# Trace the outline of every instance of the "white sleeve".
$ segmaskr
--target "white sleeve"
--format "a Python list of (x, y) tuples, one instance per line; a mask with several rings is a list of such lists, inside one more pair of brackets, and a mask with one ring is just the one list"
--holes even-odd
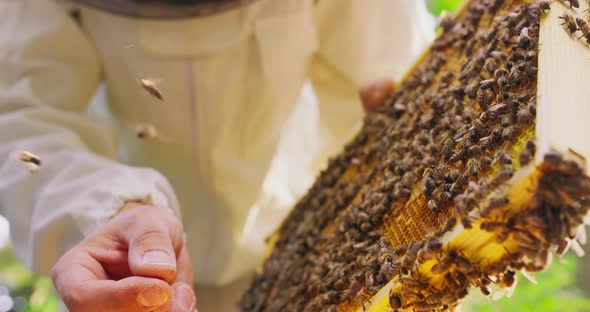
[[(100, 80), (100, 65), (95, 51), (73, 20), (52, 0), (0, 0), (0, 210), (9, 220), (13, 251), (27, 266), (40, 273), (47, 273), (62, 254), (98, 226), (111, 218), (126, 201), (142, 201), (173, 209), (179, 217), (179, 207), (171, 186), (161, 174), (151, 169), (125, 166), (115, 161), (117, 153), (114, 133), (109, 126), (83, 113)], [(33, 173), (13, 156), (20, 151), (30, 151), (42, 159), (41, 169)]]

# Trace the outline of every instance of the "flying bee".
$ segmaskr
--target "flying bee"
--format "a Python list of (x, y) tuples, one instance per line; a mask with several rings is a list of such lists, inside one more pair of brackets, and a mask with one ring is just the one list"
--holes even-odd
[(146, 78), (139, 78), (141, 79), (137, 79), (138, 84), (153, 97), (159, 101), (163, 101), (163, 96), (161, 92), (157, 87), (158, 81), (154, 79)]
[(494, 71), (494, 75), (495, 79), (499, 79), (500, 77), (504, 77), (508, 75), (509, 71), (504, 68), (499, 68)]
[(498, 66), (497, 61), (493, 58), (489, 58), (485, 61), (484, 66), (484, 68), (490, 75), (494, 73), (494, 72)]
[(466, 215), (461, 217), (461, 222), (462, 226), (466, 229), (471, 229), (472, 227), (472, 221), (470, 217)]
[(538, 6), (536, 7), (542, 14), (546, 14), (546, 11), (548, 11), (551, 9), (550, 6), (550, 1), (546, 0), (542, 0), (544, 1), (540, 1), (536, 4), (534, 4)]
[(443, 14), (445, 15), (441, 17), (439, 21), (438, 26), (442, 28), (444, 32), (451, 30), (455, 24), (455, 22), (453, 16), (449, 14)]
[(506, 76), (502, 76), (497, 79), (498, 85), (499, 85), (501, 90), (506, 92), (510, 90), (511, 90), (512, 86)]
[(563, 13), (565, 14), (561, 16), (558, 18), (563, 20), (562, 24), (566, 30), (571, 34), (575, 33), (576, 32), (578, 28), (576, 23), (573, 17), (568, 13)]
[(133, 132), (134, 131), (137, 138), (143, 140), (147, 140), (156, 138), (160, 139), (164, 141), (168, 141), (168, 139), (162, 136), (157, 130), (154, 125), (147, 123), (138, 123), (132, 127)]
[(512, 163), (512, 157), (509, 155), (505, 153), (500, 153), (500, 155), (498, 155), (498, 161), (499, 161), (501, 165), (511, 165)]
[(515, 271), (509, 270), (504, 274), (504, 275), (501, 281), (502, 286), (505, 287), (509, 288), (514, 285), (516, 279), (515, 276), (516, 275)]
[(580, 18), (576, 18), (576, 22), (579, 28), (582, 33), (582, 36), (579, 38), (585, 38), (587, 43), (590, 44), (590, 25), (584, 20)]
[(448, 202), (452, 200), (453, 196), (450, 192), (446, 191), (442, 191), (437, 194), (438, 195), (437, 198), (438, 200), (444, 202)]
[(513, 121), (511, 115), (506, 115), (501, 118), (500, 123), (501, 126), (506, 128), (513, 124)]
[(42, 160), (36, 155), (30, 152), (26, 151), (21, 151), (21, 152), (16, 153), (15, 158), (28, 167), (31, 172), (35, 172), (35, 171), (39, 170), (42, 164)]
[(426, 290), (429, 286), (429, 284), (416, 279), (414, 279), (410, 277), (402, 277), (398, 280), (403, 286), (419, 290)]
[(513, 67), (510, 71), (509, 75), (508, 76), (508, 80), (510, 83), (511, 84), (516, 86), (520, 86), (522, 82), (522, 72), (518, 70), (518, 68), (517, 67)]
[(486, 208), (486, 212), (489, 212), (506, 205), (509, 203), (509, 199), (506, 197), (502, 196), (500, 197), (495, 197), (490, 199), (487, 207)]
[(528, 49), (531, 45), (532, 41), (528, 34), (528, 29), (529, 28), (525, 27), (521, 29), (521, 32), (519, 36), (513, 38), (512, 41), (519, 46), (524, 49)]

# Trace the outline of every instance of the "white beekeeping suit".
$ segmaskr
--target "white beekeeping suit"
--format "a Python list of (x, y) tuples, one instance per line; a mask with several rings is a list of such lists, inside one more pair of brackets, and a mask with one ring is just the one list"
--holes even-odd
[[(9, 220), (14, 252), (27, 266), (46, 274), (59, 257), (96, 227), (112, 218), (126, 201), (141, 201), (175, 210), (182, 218), (198, 284), (226, 285), (254, 269), (263, 251), (262, 239), (275, 227), (298, 194), (293, 194), (287, 202), (273, 199), (273, 190), (285, 189), (282, 184), (307, 184), (310, 174), (309, 156), (319, 136), (324, 155), (335, 151), (363, 115), (356, 91), (362, 84), (387, 76), (399, 77), (431, 39), (433, 29), (421, 0), (283, 0), (213, 1), (204, 9), (194, 9), (196, 5), (149, 7), (130, 0), (78, 1), (42, 0), (0, 0), (0, 209)], [(85, 111), (100, 82), (106, 84), (106, 114), (99, 118)], [(33, 174), (12, 155), (25, 149), (41, 157), (42, 168)], [(164, 102), (157, 101), (138, 85), (137, 78), (157, 78)], [(158, 132), (153, 139), (138, 139), (135, 128), (147, 124)], [(305, 81), (311, 81), (320, 106), (309, 94), (299, 97)], [(319, 106), (319, 134), (315, 131)]]

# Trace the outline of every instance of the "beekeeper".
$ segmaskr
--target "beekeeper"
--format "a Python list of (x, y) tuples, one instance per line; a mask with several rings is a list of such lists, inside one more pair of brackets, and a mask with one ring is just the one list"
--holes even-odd
[[(274, 229), (313, 176), (311, 155), (327, 155), (337, 150), (363, 113), (356, 90), (363, 84), (385, 77), (399, 77), (430, 40), (432, 30), (422, 1), (404, 0), (53, 0), (0, 0), (0, 209), (9, 220), (13, 251), (28, 266), (38, 273), (52, 273), (55, 286), (70, 311), (194, 311), (193, 275), (201, 311), (229, 311), (264, 251), (263, 239)], [(33, 171), (19, 156), (26, 151), (39, 158), (39, 168)], [(366, 97), (382, 97), (387, 87), (373, 87)], [(101, 82), (105, 85), (106, 99), (94, 97)]]

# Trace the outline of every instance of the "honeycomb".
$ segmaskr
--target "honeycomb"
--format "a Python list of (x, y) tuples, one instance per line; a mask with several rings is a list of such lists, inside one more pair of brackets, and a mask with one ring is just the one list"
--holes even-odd
[(478, 289), (485, 295), (496, 296), (491, 287), (513, 290), (519, 271), (527, 275), (548, 268), (553, 253), (561, 255), (577, 244), (590, 204), (590, 179), (585, 174), (585, 159), (573, 150), (537, 151), (535, 132), (540, 21), (550, 9), (549, 1), (481, 0), (468, 2), (456, 16), (440, 21), (441, 33), (388, 99), (365, 117), (362, 129), (341, 153), (332, 158), (305, 196), (299, 201), (269, 241), (269, 254), (239, 304), (242, 311), (446, 311), (456, 309), (471, 289)]

